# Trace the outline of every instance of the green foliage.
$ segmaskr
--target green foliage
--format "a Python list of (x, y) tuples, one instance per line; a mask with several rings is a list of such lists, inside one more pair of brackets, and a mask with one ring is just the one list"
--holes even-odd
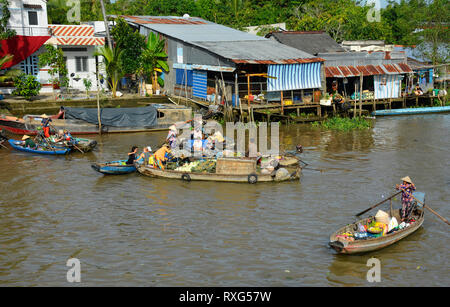
[(338, 117), (333, 117), (324, 121), (320, 122), (315, 122), (311, 125), (314, 127), (320, 127), (327, 130), (348, 131), (356, 129), (360, 130), (367, 129), (371, 128), (371, 122), (361, 117), (356, 117), (352, 118), (342, 117), (336, 116)]
[[(117, 0), (112, 3), (105, 1), (107, 14), (124, 15), (179, 16), (187, 14), (239, 29), (248, 26), (258, 26), (276, 23), (286, 22), (288, 29), (301, 31), (324, 30), (339, 42), (343, 40), (383, 40), (388, 44), (416, 45), (421, 46), (419, 52), (433, 62), (438, 63), (448, 61), (449, 40), (448, 21), (450, 17), (450, 2), (446, 0), (389, 0), (386, 8), (381, 9), (381, 18), (379, 22), (369, 22), (367, 16), (371, 7), (366, 6), (367, 1), (363, 0), (151, 0)], [(66, 15), (68, 8), (63, 0), (49, 0), (48, 7), (49, 23), (56, 23), (67, 24)], [(81, 0), (81, 21), (103, 20), (99, 0)], [(128, 73), (134, 68), (132, 63), (126, 63), (124, 58), (124, 70)], [(259, 34), (265, 34), (271, 29), (263, 27)], [(127, 37), (138, 45), (138, 39), (131, 36)], [(124, 57), (133, 59), (130, 47), (130, 54)]]
[(64, 87), (68, 86), (69, 81), (68, 76), (68, 72), (64, 58), (64, 55), (62, 50), (58, 48), (51, 45), (45, 45), (46, 52), (39, 55), (39, 67), (49, 66), (48, 74), (52, 76), (52, 84), (59, 84)]
[(141, 65), (140, 61), (137, 59), (140, 59), (142, 52), (146, 45), (145, 42), (145, 36), (141, 35), (137, 30), (133, 30), (127, 23), (123, 18), (116, 18), (116, 24), (111, 32), (112, 37), (117, 47), (124, 51), (121, 56), (122, 67), (124, 74), (132, 74), (138, 72)]
[(92, 81), (88, 78), (84, 78), (83, 80), (83, 84), (84, 84), (87, 96), (89, 96), (89, 92), (92, 86)]
[(10, 12), (8, 8), (9, 2), (8, 0), (0, 0), (0, 40), (2, 40), (7, 39), (16, 35), (16, 31), (7, 28), (7, 25), (10, 18)]
[(141, 56), (141, 60), (143, 72), (152, 82), (153, 87), (154, 89), (157, 81), (162, 87), (164, 84), (162, 78), (157, 77), (155, 81), (155, 73), (164, 71), (169, 72), (169, 67), (167, 63), (167, 55), (164, 50), (165, 48), (165, 39), (162, 39), (159, 34), (157, 34), (150, 32), (144, 49)]
[(122, 63), (121, 60), (123, 51), (117, 46), (111, 49), (107, 46), (103, 46), (96, 51), (94, 55), (103, 57), (103, 64), (108, 77), (108, 83), (112, 91), (113, 96), (115, 99), (117, 88), (118, 82), (123, 75)]
[(41, 87), (41, 85), (35, 76), (22, 73), (22, 74), (17, 77), (14, 81), (15, 90), (13, 91), (13, 95), (23, 96), (26, 100), (31, 100), (32, 97), (38, 95)]
[(6, 55), (0, 58), (0, 69), (2, 69), (4, 64), (11, 61), (13, 59), (13, 55), (8, 55), (10, 54)]

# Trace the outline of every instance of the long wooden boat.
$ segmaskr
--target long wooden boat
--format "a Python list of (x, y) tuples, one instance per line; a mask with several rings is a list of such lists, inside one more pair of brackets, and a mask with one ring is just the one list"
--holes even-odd
[(370, 113), (374, 116), (381, 116), (402, 115), (427, 114), (428, 113), (439, 113), (450, 112), (450, 106), (443, 106), (439, 107), (433, 107), (411, 108), (394, 109), (390, 110), (377, 110)]
[(9, 139), (8, 141), (11, 146), (15, 149), (21, 151), (31, 153), (43, 154), (52, 155), (63, 155), (68, 153), (72, 150), (70, 148), (58, 147), (54, 147), (51, 149), (37, 148), (39, 149), (33, 149), (26, 147), (22, 146), (23, 141), (12, 140), (14, 139)]
[[(150, 132), (155, 131), (167, 130), (174, 122), (185, 121), (192, 119), (192, 109), (187, 107), (169, 104), (153, 104), (157, 111), (157, 125), (138, 127), (115, 127), (106, 125), (102, 125), (102, 133)], [(11, 116), (0, 116), (0, 128), (8, 131), (14, 134), (21, 135), (37, 135), (37, 128), (41, 126), (42, 115), (26, 115), (22, 118)], [(52, 119), (51, 125), (56, 129), (67, 129), (73, 135), (96, 134), (99, 132), (98, 125), (86, 122), (87, 121), (76, 119), (58, 119), (57, 115), (48, 116)]]
[(257, 172), (248, 174), (220, 174), (204, 172), (185, 172), (173, 170), (162, 170), (158, 168), (154, 168), (147, 165), (137, 165), (138, 172), (144, 175), (157, 178), (178, 179), (186, 181), (196, 180), (197, 181), (209, 181), (224, 182), (247, 183), (253, 184), (258, 182), (276, 182), (300, 179), (301, 169), (298, 165), (292, 173), (291, 171), (289, 177), (277, 180), (276, 177), (269, 174), (258, 174)]
[(114, 175), (128, 174), (136, 171), (136, 166), (127, 164), (126, 163), (127, 160), (118, 160), (120, 161), (115, 161), (100, 163), (95, 163), (91, 165), (92, 168), (100, 173)]
[[(345, 233), (355, 233), (359, 224), (364, 225), (368, 225), (369, 221), (375, 217), (369, 217), (343, 227), (338, 230), (331, 235), (329, 245), (331, 247), (337, 252), (341, 254), (354, 254), (375, 251), (391, 245), (408, 236), (413, 233), (421, 227), (424, 221), (424, 208), (418, 204), (411, 215), (411, 216), (415, 221), (405, 228), (392, 232), (379, 237), (369, 238), (362, 240), (350, 240), (340, 237)], [(393, 211), (393, 216), (400, 222), (400, 209)]]

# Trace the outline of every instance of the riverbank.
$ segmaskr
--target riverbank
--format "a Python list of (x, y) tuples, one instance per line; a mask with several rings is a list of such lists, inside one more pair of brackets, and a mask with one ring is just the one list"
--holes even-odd
[[(73, 99), (63, 99), (55, 100), (53, 96), (45, 95), (36, 96), (32, 101), (28, 101), (20, 97), (14, 96), (7, 96), (4, 100), (0, 100), (0, 114), (11, 115), (20, 117), (26, 114), (56, 114), (59, 110), (61, 106), (70, 107), (97, 107), (97, 99), (91, 99), (81, 98)], [(127, 107), (135, 107), (144, 106), (150, 103), (171, 103), (167, 96), (159, 95), (154, 95), (150, 97), (143, 97), (138, 95), (124, 94), (124, 96), (116, 98), (106, 97), (101, 97), (100, 102), (100, 107), (104, 108)]]

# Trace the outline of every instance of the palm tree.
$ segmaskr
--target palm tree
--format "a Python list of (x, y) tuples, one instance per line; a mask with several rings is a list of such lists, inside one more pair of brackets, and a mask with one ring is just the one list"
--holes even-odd
[(157, 72), (169, 71), (169, 67), (167, 63), (167, 58), (168, 56), (164, 50), (165, 46), (165, 39), (161, 39), (160, 36), (152, 32), (151, 32), (147, 39), (146, 45), (142, 53), (141, 58), (144, 73), (151, 79), (152, 84), (152, 88), (155, 89), (157, 82), (160, 86), (164, 86), (164, 80), (160, 77), (157, 76)]
[(112, 91), (113, 96), (115, 99), (117, 88), (118, 82), (123, 75), (121, 60), (121, 56), (123, 52), (118, 46), (111, 48), (107, 46), (103, 46), (98, 49), (95, 53), (96, 56), (102, 56), (104, 60), (103, 63), (108, 79), (108, 83)]
[[(0, 82), (5, 82), (10, 80), (11, 81), (21, 73), (22, 71), (18, 69), (11, 69), (1, 74), (0, 75)], [(14, 56), (12, 55), (6, 55), (0, 58), (0, 70), (3, 69), (4, 64), (11, 61), (12, 60)]]

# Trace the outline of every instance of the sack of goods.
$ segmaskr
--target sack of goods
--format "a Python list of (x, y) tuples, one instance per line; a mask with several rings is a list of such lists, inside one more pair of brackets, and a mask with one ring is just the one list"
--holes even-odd
[(397, 227), (398, 227), (398, 222), (396, 218), (394, 217), (393, 216), (388, 225), (388, 232), (389, 232)]
[(376, 222), (382, 223), (388, 225), (390, 221), (389, 214), (381, 210), (378, 210), (377, 215), (376, 213), (375, 218)]

